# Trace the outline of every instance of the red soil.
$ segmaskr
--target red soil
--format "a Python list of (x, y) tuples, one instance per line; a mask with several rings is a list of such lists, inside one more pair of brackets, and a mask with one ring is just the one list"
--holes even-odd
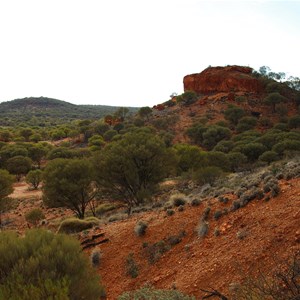
[[(279, 196), (267, 202), (255, 200), (245, 207), (222, 217), (216, 222), (213, 218), (213, 213), (218, 209), (230, 206), (231, 202), (225, 205), (220, 203), (215, 199), (211, 201), (211, 211), (209, 219), (209, 235), (202, 240), (194, 233), (205, 205), (203, 204), (198, 207), (188, 207), (182, 212), (176, 211), (175, 215), (167, 218), (165, 212), (152, 212), (130, 218), (130, 219), (106, 225), (101, 229), (111, 241), (100, 246), (103, 253), (103, 262), (99, 270), (104, 285), (107, 291), (108, 299), (116, 299), (122, 292), (139, 288), (148, 282), (158, 288), (170, 288), (174, 287), (186, 293), (195, 295), (199, 300), (201, 293), (200, 288), (207, 288), (212, 287), (227, 294), (230, 283), (241, 282), (250, 271), (256, 271), (260, 268), (271, 270), (276, 267), (277, 261), (287, 258), (300, 247), (300, 179), (296, 179), (286, 182), (281, 182), (282, 191)], [(186, 235), (181, 242), (163, 255), (159, 261), (152, 265), (148, 263), (142, 249), (143, 242), (155, 243), (169, 236), (178, 234), (182, 230), (186, 230)], [(139, 266), (139, 276), (134, 280), (125, 273), (125, 258), (132, 252)], [(147, 221), (149, 225), (145, 237), (137, 237), (134, 233), (134, 227), (139, 218)], [(237, 234), (240, 230), (246, 233), (245, 239), (238, 239)], [(217, 226), (221, 232), (219, 237), (214, 236), (213, 232)]]

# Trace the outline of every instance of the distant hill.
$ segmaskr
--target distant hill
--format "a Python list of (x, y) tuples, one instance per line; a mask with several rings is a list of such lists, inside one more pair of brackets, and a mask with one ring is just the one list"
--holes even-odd
[[(41, 126), (54, 125), (59, 124), (78, 119), (99, 119), (109, 114), (113, 114), (119, 107), (115, 106), (95, 105), (76, 105), (65, 101), (44, 97), (30, 97), (28, 98), (17, 99), (0, 103), (0, 126), (9, 126), (24, 123)], [(129, 114), (133, 114), (137, 112), (139, 108), (135, 107), (128, 107), (129, 110)]]

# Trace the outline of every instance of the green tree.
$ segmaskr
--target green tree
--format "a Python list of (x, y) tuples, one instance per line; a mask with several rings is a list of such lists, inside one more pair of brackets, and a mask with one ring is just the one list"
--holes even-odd
[(232, 124), (237, 125), (238, 121), (245, 115), (245, 111), (241, 108), (236, 106), (230, 106), (224, 111), (225, 119), (231, 122)]
[(257, 122), (257, 119), (255, 117), (245, 116), (240, 119), (236, 128), (236, 129), (238, 132), (242, 132), (247, 131), (252, 129), (256, 126)]
[(2, 212), (3, 212), (5, 207), (4, 207), (6, 203), (5, 198), (10, 194), (13, 192), (13, 183), (14, 179), (12, 175), (9, 174), (7, 170), (1, 170), (0, 168), (0, 226), (2, 222), (1, 218)]
[(197, 94), (193, 91), (189, 91), (189, 90), (176, 97), (176, 101), (179, 103), (183, 103), (184, 105), (188, 105), (192, 104), (196, 102), (198, 98)]
[(146, 117), (148, 121), (149, 119), (149, 117), (152, 113), (152, 109), (150, 107), (146, 106), (147, 107), (141, 107), (138, 112), (139, 116), (143, 118), (145, 118)]
[(129, 109), (126, 107), (120, 107), (114, 114), (114, 116), (122, 120), (123, 121), (125, 120), (126, 116), (129, 112)]
[(149, 197), (159, 182), (168, 175), (174, 165), (175, 156), (173, 151), (167, 148), (165, 144), (159, 137), (155, 135), (148, 129), (141, 128), (125, 134), (123, 138), (108, 145), (101, 152), (96, 155), (94, 163), (96, 167), (97, 179), (99, 185), (107, 190), (110, 194), (127, 203), (130, 212), (131, 207), (140, 203)]
[(29, 128), (22, 128), (19, 133), (20, 135), (20, 136), (24, 137), (25, 141), (28, 142), (30, 137), (33, 133), (33, 130)]
[(18, 181), (20, 181), (21, 177), (29, 172), (31, 168), (32, 164), (32, 162), (30, 158), (22, 156), (15, 156), (7, 160), (6, 165), (7, 170), (12, 174), (16, 175), (17, 182)]
[(28, 230), (24, 236), (20, 237), (14, 232), (4, 232), (0, 233), (0, 299), (44, 300), (45, 299), (78, 300), (82, 299), (97, 300), (104, 295), (104, 290), (100, 283), (100, 279), (89, 263), (88, 259), (82, 251), (79, 242), (75, 239), (63, 234), (55, 234), (49, 231), (41, 230)]
[(228, 128), (216, 125), (212, 125), (214, 126), (209, 126), (207, 130), (203, 133), (203, 146), (210, 150), (215, 146), (216, 146), (218, 142), (225, 139), (228, 140), (231, 136), (231, 132)]
[(37, 163), (39, 169), (40, 167), (42, 159), (47, 155), (48, 149), (42, 145), (40, 144), (35, 144), (37, 145), (32, 145), (32, 146), (28, 148), (28, 155), (32, 160), (33, 162)]
[(275, 113), (276, 109), (276, 104), (280, 103), (281, 102), (285, 101), (286, 98), (281, 95), (277, 92), (273, 92), (275, 93), (271, 93), (264, 99), (264, 103), (271, 106), (272, 108), (272, 112)]
[(207, 166), (207, 153), (201, 150), (199, 147), (185, 144), (178, 144), (174, 146), (174, 148), (178, 157), (178, 169), (179, 173), (186, 172), (190, 170), (192, 171)]
[(84, 218), (86, 209), (89, 205), (92, 209), (92, 204), (97, 192), (93, 183), (94, 177), (94, 170), (90, 161), (82, 159), (56, 159), (50, 162), (49, 162), (44, 171), (43, 180), (44, 178), (44, 183), (43, 188), (44, 196), (43, 200), (46, 205), (50, 207), (66, 207), (74, 211), (80, 219)]
[(38, 169), (39, 170), (33, 170), (29, 171), (27, 175), (26, 176), (26, 182), (32, 186), (34, 190), (35, 189), (38, 189), (39, 186), (42, 181), (42, 171)]

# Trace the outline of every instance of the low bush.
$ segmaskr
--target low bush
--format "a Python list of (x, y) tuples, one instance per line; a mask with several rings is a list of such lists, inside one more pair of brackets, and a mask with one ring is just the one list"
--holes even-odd
[(207, 235), (209, 227), (208, 223), (203, 221), (200, 221), (196, 229), (197, 234), (200, 238), (204, 238)]
[(169, 250), (170, 250), (170, 246), (164, 241), (162, 240), (153, 244), (145, 244), (144, 251), (148, 261), (151, 264), (153, 264), (159, 260), (162, 255), (163, 254)]
[(83, 220), (82, 219), (70, 218), (63, 221), (61, 223), (58, 229), (58, 233), (66, 233), (68, 234), (80, 232), (84, 230), (92, 228), (93, 226), (97, 226), (98, 225), (100, 220), (94, 217), (90, 217)]
[(191, 201), (191, 205), (194, 206), (199, 206), (201, 203), (202, 202), (198, 199), (194, 199)]
[(25, 214), (25, 220), (29, 223), (35, 225), (37, 225), (38, 222), (46, 218), (42, 210), (37, 208), (31, 210)]
[(222, 211), (218, 210), (214, 213), (214, 219), (217, 220), (223, 215)]
[(108, 203), (104, 203), (97, 206), (96, 211), (96, 216), (102, 217), (100, 216), (102, 216), (106, 213), (115, 209), (119, 207), (118, 206), (114, 204)]
[(187, 204), (186, 203), (185, 196), (184, 194), (175, 194), (170, 197), (170, 202), (176, 207), (183, 205)]
[(92, 266), (96, 268), (100, 266), (101, 262), (101, 256), (102, 258), (101, 252), (99, 248), (94, 248), (90, 255), (90, 258)]
[(126, 274), (132, 278), (136, 278), (138, 275), (138, 266), (135, 261), (133, 252), (131, 253), (127, 256), (125, 265), (126, 269)]
[(171, 216), (175, 214), (175, 211), (171, 209), (167, 209), (166, 212), (167, 216)]
[(203, 221), (207, 221), (208, 218), (210, 213), (211, 209), (210, 207), (206, 207), (203, 212), (201, 219)]
[(105, 296), (104, 290), (100, 283), (100, 279), (89, 263), (88, 259), (82, 251), (78, 241), (65, 235), (57, 234), (43, 230), (29, 230), (21, 239), (15, 232), (0, 232), (0, 299), (7, 299), (37, 300), (52, 299), (84, 299), (97, 300), (101, 297)]
[(145, 235), (147, 227), (148, 227), (147, 223), (146, 223), (143, 221), (139, 221), (136, 225), (134, 229), (135, 232), (137, 236), (141, 236)]

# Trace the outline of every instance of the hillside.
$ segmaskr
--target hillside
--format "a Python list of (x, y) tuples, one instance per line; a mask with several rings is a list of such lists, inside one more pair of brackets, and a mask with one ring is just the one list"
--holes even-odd
[[(65, 101), (44, 97), (32, 97), (28, 98), (18, 99), (0, 103), (0, 126), (9, 126), (18, 124), (24, 122), (30, 122), (33, 117), (35, 124), (34, 125), (51, 123), (52, 125), (55, 124), (65, 123), (72, 120), (79, 119), (99, 119), (109, 114), (112, 114), (120, 107), (100, 105), (76, 105)], [(130, 113), (134, 113), (139, 109), (134, 107), (128, 107)]]
[[(196, 94), (191, 101), (177, 101), (178, 96), (163, 103), (153, 107), (152, 114), (149, 119), (149, 123), (160, 129), (169, 130), (174, 136), (174, 142), (188, 142), (189, 140), (184, 132), (195, 123), (210, 124), (216, 124), (221, 121), (226, 122), (224, 113), (229, 106), (233, 106), (238, 107), (244, 110), (246, 116), (254, 117), (258, 120), (256, 128), (263, 131), (267, 128), (260, 124), (267, 119), (271, 123), (286, 122), (286, 119), (297, 114), (300, 102), (299, 81), (297, 89), (289, 87), (294, 85), (289, 82), (279, 82), (269, 77), (260, 75), (251, 68), (239, 66), (228, 66), (226, 67), (210, 67), (199, 73), (187, 75), (183, 78), (184, 91), (188, 93), (192, 92)], [(268, 94), (278, 93), (283, 96), (284, 101), (276, 103), (273, 108), (264, 102)], [(229, 126), (228, 121), (226, 126)]]

